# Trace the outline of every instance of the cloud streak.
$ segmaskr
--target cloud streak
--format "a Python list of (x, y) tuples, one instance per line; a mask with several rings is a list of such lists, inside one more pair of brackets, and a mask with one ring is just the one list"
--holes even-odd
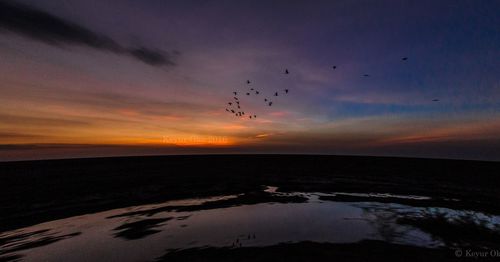
[(37, 9), (16, 3), (5, 1), (0, 1), (0, 27), (7, 30), (32, 39), (56, 46), (71, 45), (78, 45), (122, 55), (126, 55), (151, 66), (175, 66), (176, 64), (173, 59), (178, 53), (176, 51), (169, 53), (141, 46), (137, 47), (127, 47), (104, 35), (93, 31), (82, 26)]

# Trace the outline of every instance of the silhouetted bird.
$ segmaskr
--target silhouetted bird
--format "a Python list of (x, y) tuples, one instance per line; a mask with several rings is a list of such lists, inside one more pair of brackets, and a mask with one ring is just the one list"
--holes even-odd
[(230, 111), (233, 113), (235, 113), (235, 111), (233, 110)]
[(247, 84), (250, 84), (251, 83), (250, 80), (247, 80)]
[(229, 112), (229, 109), (226, 108), (225, 110), (228, 112)]
[(335, 70), (337, 67), (338, 66), (335, 66), (331, 67)]
[(434, 99), (431, 101), (436, 102), (441, 101), (438, 99)]
[(249, 116), (250, 119), (252, 119), (252, 116)]
[(254, 93), (258, 95), (259, 93), (259, 91), (257, 91)]
[(241, 103), (238, 101), (235, 102), (239, 105)]
[(249, 89), (252, 91), (255, 89), (253, 88)]
[(236, 94), (237, 96), (237, 92), (233, 92), (235, 96)]
[(274, 96), (278, 96), (278, 92), (275, 92)]
[(289, 73), (288, 69), (285, 69), (285, 74), (289, 74)]
[(408, 60), (408, 57), (403, 57), (402, 60), (404, 61)]
[(227, 104), (231, 106), (233, 104), (230, 102)]
[(250, 93), (246, 93), (246, 95), (250, 95)]
[(239, 110), (240, 108), (239, 104), (238, 106), (237, 106)]
[(272, 102), (268, 102), (270, 103), (267, 105), (272, 106)]
[(245, 113), (246, 112), (242, 111), (242, 115), (245, 115)]
[(254, 115), (253, 117), (256, 118), (258, 116)]
[(233, 98), (236, 100), (238, 100), (238, 98), (236, 97)]
[(284, 90), (286, 94), (287, 94), (289, 90), (287, 89)]
[(365, 77), (369, 77), (369, 75), (367, 74), (362, 75)]
[(269, 100), (267, 98), (263, 100), (266, 102)]

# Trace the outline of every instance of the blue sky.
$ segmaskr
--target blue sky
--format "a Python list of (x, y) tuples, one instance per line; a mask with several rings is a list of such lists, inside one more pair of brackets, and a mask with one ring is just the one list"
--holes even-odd
[[(496, 1), (117, 1), (79, 1), (75, 0), (29, 1), (0, 1), (17, 10), (37, 11), (70, 29), (61, 35), (56, 26), (39, 23), (32, 13), (12, 22), (6, 15), (0, 23), (0, 86), (1, 94), (0, 157), (4, 159), (44, 158), (48, 146), (54, 151), (85, 145), (84, 149), (71, 150), (78, 157), (80, 150), (92, 155), (104, 146), (121, 146), (110, 154), (134, 154), (128, 147), (142, 147), (141, 152), (152, 153), (200, 152), (316, 153), (396, 155), (488, 159), (500, 159), (500, 152), (490, 145), (500, 145), (499, 127), (500, 87), (500, 3)], [(247, 79), (252, 81), (251, 87), (261, 91), (260, 96), (243, 97), (244, 109), (259, 116), (255, 121), (226, 114), (225, 109), (233, 91), (247, 92), (250, 86), (245, 83)], [(180, 138), (174, 141), (186, 141), (185, 137), (197, 137), (196, 143), (164, 144), (164, 136)], [(288, 88), (291, 92), (275, 98), (273, 107), (266, 106), (262, 100)], [(213, 144), (209, 137), (225, 137), (226, 144)], [(290, 75), (282, 74), (285, 68), (289, 69)]]

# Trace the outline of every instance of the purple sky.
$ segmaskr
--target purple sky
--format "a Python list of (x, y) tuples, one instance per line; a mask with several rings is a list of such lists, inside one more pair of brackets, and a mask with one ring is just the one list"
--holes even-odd
[[(304, 153), (385, 155), (500, 160), (500, 1), (154, 1), (85, 1), (70, 0), (0, 1), (0, 68), (0, 160), (8, 160), (111, 155), (211, 153)], [(224, 111), (234, 91), (247, 92), (251, 88), (258, 89), (261, 94), (242, 97), (245, 112), (258, 115), (257, 119), (237, 117)], [(262, 101), (266, 96), (274, 102), (271, 108)], [(283, 74), (286, 67), (291, 74)], [(278, 90), (280, 97), (272, 96)]]

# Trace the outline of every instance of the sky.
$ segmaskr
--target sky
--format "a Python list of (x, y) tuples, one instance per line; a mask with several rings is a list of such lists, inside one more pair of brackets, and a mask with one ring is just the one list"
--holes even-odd
[[(500, 1), (275, 1), (104, 0), (100, 1), (74, 0), (0, 0), (0, 161), (35, 159), (124, 155), (270, 153), (375, 155), (492, 160), (500, 161)], [(245, 117), (237, 117), (225, 110), (234, 99), (233, 91), (238, 91)], [(251, 88), (259, 90), (260, 94), (245, 95)], [(264, 97), (273, 100), (272, 107), (265, 104)]]

